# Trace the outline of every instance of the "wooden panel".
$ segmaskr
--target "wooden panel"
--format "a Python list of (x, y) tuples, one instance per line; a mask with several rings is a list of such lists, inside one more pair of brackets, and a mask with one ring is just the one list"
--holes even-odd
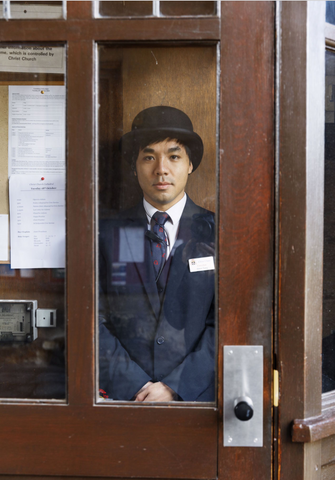
[[(272, 268), (273, 220), (272, 216), (274, 151), (273, 136), (274, 101), (273, 82), (273, 43), (274, 35), (273, 26), (274, 6), (272, 2), (222, 2), (222, 8), (221, 83), (220, 144), (221, 165), (220, 172), (220, 223), (219, 332), (219, 391), (220, 407), (222, 400), (222, 345), (263, 345), (265, 357), (264, 364), (264, 448), (223, 448), (222, 429), (222, 410), (220, 410), (219, 461), (219, 478), (250, 479), (253, 471), (258, 478), (271, 479), (271, 311), (273, 276)], [(245, 36), (246, 31), (253, 32), (252, 35)]]
[[(220, 40), (220, 23), (218, 18), (212, 17), (211, 18), (179, 19), (152, 18), (143, 29), (143, 20), (137, 19), (98, 19), (93, 22), (75, 19), (71, 22), (70, 18), (66, 21), (62, 20), (56, 21), (28, 21), (19, 20), (7, 22), (1, 20), (0, 40), (21, 41), (62, 41), (71, 40), (76, 41), (80, 36), (81, 32), (85, 32), (85, 38), (100, 41), (111, 41), (164, 40)], [(90, 4), (92, 2), (73, 2)]]
[(66, 2), (67, 12), (67, 18), (68, 20), (73, 19), (89, 19), (93, 17), (93, 2), (87, 1), (68, 1)]
[(329, 465), (322, 467), (321, 474), (321, 480), (334, 480), (335, 476), (335, 464), (330, 464), (332, 465)]
[(321, 462), (322, 466), (323, 466), (330, 463), (335, 463), (335, 437), (334, 435), (329, 437), (322, 440), (321, 447)]
[(68, 142), (67, 187), (67, 301), (68, 335), (67, 339), (68, 355), (68, 399), (71, 404), (83, 404), (92, 405), (93, 397), (93, 359), (95, 279), (94, 274), (94, 240), (95, 236), (94, 223), (94, 167), (93, 163), (94, 155), (93, 130), (93, 42), (81, 40), (69, 43), (68, 52), (68, 63), (67, 86), (68, 90), (67, 107)]
[[(112, 408), (103, 406), (88, 409), (78, 406), (74, 408), (64, 406), (54, 407), (2, 406), (0, 449), (2, 453), (1, 473), (8, 475), (35, 475), (139, 477), (193, 478), (202, 479), (216, 478), (216, 443), (217, 413), (214, 409), (180, 408), (170, 408), (166, 409), (145, 407)], [(24, 431), (21, 427), (25, 423)]]
[[(291, 423), (294, 418), (303, 418), (304, 414), (303, 402), (304, 394), (304, 384), (302, 380), (304, 361), (304, 265), (305, 243), (305, 159), (305, 123), (306, 107), (305, 103), (306, 93), (305, 75), (306, 61), (304, 50), (306, 34), (306, 13), (302, 2), (287, 2), (283, 7), (282, 22), (283, 26), (282, 49), (283, 74), (281, 87), (286, 94), (281, 100), (281, 177), (280, 206), (282, 210), (281, 217), (281, 255), (284, 255), (281, 262), (286, 274), (280, 285), (281, 296), (287, 301), (280, 301), (281, 311), (280, 315), (279, 336), (280, 349), (279, 362), (281, 375), (280, 389), (286, 392), (281, 398), (280, 432), (281, 478), (303, 479), (304, 447), (298, 444), (291, 444)], [(285, 317), (288, 324), (294, 320), (296, 327), (293, 331), (285, 327)], [(294, 234), (294, 244), (290, 239), (290, 232)], [(294, 27), (289, 21), (294, 18)], [(292, 83), (292, 75), (297, 80)]]
[(280, 478), (305, 479), (320, 479), (321, 442), (300, 445), (292, 443), (291, 428), (294, 419), (314, 417), (321, 414), (321, 332), (322, 290), (323, 164), (323, 133), (324, 113), (323, 109), (324, 75), (324, 4), (320, 2), (282, 2), (282, 39), (280, 101), (280, 122), (279, 243), (278, 329), (279, 337), (278, 367), (280, 376), (280, 399), (279, 438), (281, 466)]

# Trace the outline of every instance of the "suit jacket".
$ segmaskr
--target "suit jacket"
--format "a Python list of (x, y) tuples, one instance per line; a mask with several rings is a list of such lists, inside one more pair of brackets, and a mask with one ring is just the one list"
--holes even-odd
[(215, 369), (214, 365), (215, 349), (214, 281), (214, 270), (189, 272), (188, 258), (210, 256), (201, 251), (201, 244), (215, 241), (206, 239), (202, 228), (193, 233), (196, 217), (208, 218), (213, 230), (214, 225), (213, 214), (197, 206), (188, 197), (180, 223), (178, 236), (172, 252), (169, 272), (164, 294), (160, 297), (155, 280), (154, 269), (150, 260), (151, 252), (150, 242), (144, 235), (147, 228), (147, 219), (142, 203), (119, 215), (117, 219), (102, 220), (100, 227), (99, 274), (100, 285), (99, 366), (100, 387), (114, 400), (131, 400), (147, 381), (162, 381), (171, 388), (185, 401), (215, 401)]

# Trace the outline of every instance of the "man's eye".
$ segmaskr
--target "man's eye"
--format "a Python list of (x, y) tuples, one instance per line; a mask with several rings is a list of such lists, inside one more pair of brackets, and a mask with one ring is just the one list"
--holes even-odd
[(148, 160), (149, 161), (154, 160), (154, 157), (150, 155), (147, 156), (146, 157), (145, 155), (144, 160)]
[(177, 155), (171, 155), (170, 158), (172, 160), (178, 160), (180, 157)]

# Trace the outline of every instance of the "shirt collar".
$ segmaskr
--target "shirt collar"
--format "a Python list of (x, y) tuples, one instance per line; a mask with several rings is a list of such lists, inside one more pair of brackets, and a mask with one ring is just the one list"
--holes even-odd
[[(165, 212), (169, 214), (171, 221), (172, 225), (178, 225), (179, 222), (186, 204), (187, 198), (186, 192), (180, 201), (179, 201), (169, 209)], [(146, 212), (148, 223), (149, 224), (150, 224), (152, 216), (154, 215), (157, 210), (157, 208), (153, 206), (143, 198), (143, 205)]]

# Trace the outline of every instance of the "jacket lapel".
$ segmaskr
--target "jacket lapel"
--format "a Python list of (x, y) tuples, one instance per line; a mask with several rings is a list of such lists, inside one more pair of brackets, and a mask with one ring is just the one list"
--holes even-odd
[(154, 274), (154, 270), (151, 265), (149, 260), (151, 257), (151, 253), (150, 240), (144, 236), (147, 229), (146, 214), (142, 202), (134, 208), (133, 216), (127, 218), (127, 222), (128, 226), (137, 226), (143, 228), (144, 248), (144, 261), (137, 261), (138, 257), (138, 246), (130, 239), (130, 232), (125, 229), (125, 235), (130, 253), (140, 278), (145, 289), (154, 313), (157, 319), (158, 319), (161, 307)]
[(199, 211), (199, 207), (188, 197), (180, 222), (178, 236), (176, 241), (177, 247), (175, 248), (171, 263), (165, 298), (178, 288), (184, 275), (188, 268), (188, 259), (192, 258), (192, 254), (194, 247), (187, 251), (184, 250), (188, 243), (192, 238), (191, 225), (193, 215)]

